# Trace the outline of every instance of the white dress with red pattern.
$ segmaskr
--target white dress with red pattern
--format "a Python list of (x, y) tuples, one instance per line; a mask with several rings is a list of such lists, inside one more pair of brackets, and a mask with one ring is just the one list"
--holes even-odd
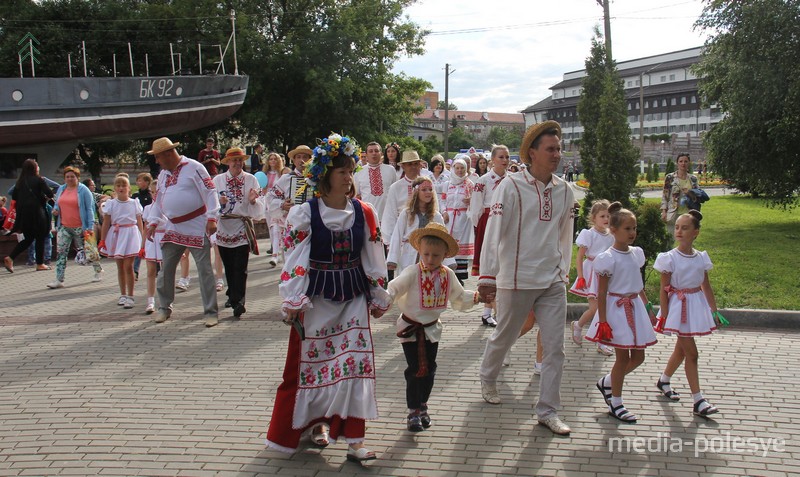
[(469, 203), (465, 199), (471, 200), (474, 186), (472, 182), (468, 179), (460, 178), (453, 174), (446, 190), (446, 196), (444, 204), (444, 209), (448, 216), (448, 222), (446, 226), (451, 236), (455, 239), (459, 246), (459, 251), (455, 258), (459, 260), (472, 260), (475, 251), (474, 242), (474, 229), (469, 218)]
[(372, 307), (386, 311), (391, 303), (386, 289), (386, 264), (375, 212), (366, 203), (354, 200), (349, 202), (344, 210), (328, 208), (322, 200), (314, 199), (291, 209), (287, 218), (287, 231), (284, 237), (286, 256), (279, 287), (284, 309), (303, 310), (302, 321), (306, 337), (303, 341), (295, 328), (291, 328), (283, 381), (278, 390), (267, 436), (267, 446), (291, 453), (297, 449), (301, 433), (319, 422), (329, 423), (331, 440), (343, 437), (351, 443), (363, 440), (366, 420), (376, 419), (378, 415), (375, 388), (375, 368), (369, 312)]
[(141, 248), (141, 232), (137, 223), (137, 217), (141, 217), (143, 210), (139, 201), (130, 198), (124, 202), (114, 198), (104, 203), (104, 213), (110, 217), (111, 225), (105, 241), (108, 257), (116, 259), (135, 257)]
[(238, 218), (223, 218), (229, 214), (254, 218), (258, 213), (259, 203), (251, 204), (249, 200), (250, 190), (260, 191), (257, 179), (252, 175), (243, 171), (238, 177), (233, 177), (229, 170), (224, 173), (219, 174), (212, 179), (219, 194), (225, 196), (228, 200), (226, 204), (220, 207), (220, 217), (216, 234), (216, 242), (219, 247), (233, 248), (248, 244), (244, 222)]
[[(586, 249), (585, 256), (582, 266), (583, 277), (578, 276), (569, 291), (569, 292), (579, 296), (590, 298), (596, 298), (597, 294), (597, 275), (594, 270), (593, 262), (597, 255), (607, 250), (614, 244), (614, 237), (609, 233), (602, 233), (593, 228), (581, 231), (576, 240), (577, 245)], [(584, 278), (587, 287), (582, 289), (576, 287), (579, 278)]]
[[(712, 269), (713, 265), (706, 251), (695, 251), (690, 255), (685, 255), (676, 248), (664, 253), (659, 253), (653, 267), (661, 273), (671, 273), (668, 295), (669, 299), (668, 313), (662, 333), (666, 335), (676, 334), (681, 337), (689, 337), (706, 335), (711, 333), (717, 329), (710, 307), (705, 295), (701, 289), (707, 271)], [(657, 315), (661, 319), (661, 309)]]
[(643, 349), (656, 343), (657, 339), (644, 302), (639, 295), (644, 287), (640, 270), (645, 263), (644, 251), (638, 247), (631, 247), (623, 252), (612, 247), (598, 255), (594, 261), (594, 269), (598, 275), (608, 276), (608, 294), (606, 300), (606, 319), (612, 331), (613, 336), (612, 340), (601, 340), (596, 337), (599, 324), (599, 311), (595, 314), (586, 336), (587, 340), (604, 344), (618, 348), (633, 349)]

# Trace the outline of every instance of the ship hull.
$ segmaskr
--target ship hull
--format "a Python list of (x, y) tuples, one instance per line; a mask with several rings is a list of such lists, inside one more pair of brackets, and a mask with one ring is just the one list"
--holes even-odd
[(223, 75), (211, 76), (133, 77), (117, 78), (0, 78), (0, 147), (9, 147), (64, 142), (92, 142), (144, 138), (180, 133), (206, 127), (227, 119), (240, 108), (246, 95), (248, 76)]

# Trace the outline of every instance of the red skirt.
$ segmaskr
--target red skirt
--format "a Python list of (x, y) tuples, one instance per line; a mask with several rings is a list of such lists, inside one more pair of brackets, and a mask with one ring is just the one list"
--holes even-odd
[(296, 452), (302, 433), (320, 423), (326, 423), (330, 426), (329, 434), (332, 441), (336, 440), (341, 436), (351, 439), (364, 439), (366, 424), (364, 419), (351, 417), (344, 419), (337, 415), (327, 418), (316, 419), (300, 429), (293, 429), (293, 419), (295, 403), (299, 379), (300, 367), (301, 339), (293, 326), (290, 332), (289, 343), (283, 377), (283, 381), (278, 388), (266, 439), (268, 447), (272, 447), (285, 452)]
[(475, 248), (472, 267), (472, 276), (480, 276), (480, 256), (487, 223), (489, 215), (489, 208), (485, 208), (476, 227), (474, 227), (475, 236), (474, 245), (475, 243)]

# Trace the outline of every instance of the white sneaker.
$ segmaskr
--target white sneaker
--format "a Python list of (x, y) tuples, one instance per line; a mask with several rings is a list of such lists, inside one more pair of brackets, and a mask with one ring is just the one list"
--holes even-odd
[(125, 305), (127, 301), (127, 297), (123, 295), (121, 295), (118, 300), (117, 305), (119, 306), (123, 306)]
[(102, 279), (102, 271), (94, 273), (94, 275), (91, 281), (92, 282), (100, 282)]
[(268, 261), (268, 265), (269, 264), (271, 268), (275, 268), (277, 265), (277, 261), (275, 257), (271, 257)]
[(598, 353), (602, 354), (605, 356), (611, 356), (615, 353), (614, 348), (611, 347), (603, 344), (598, 343), (597, 345), (597, 349)]
[(542, 363), (540, 362), (536, 362), (534, 363), (533, 374), (536, 375), (541, 375), (542, 369)]
[(63, 288), (64, 286), (63, 282), (61, 281), (56, 280), (52, 282), (47, 284), (46, 286), (51, 289)]
[(493, 404), (500, 404), (501, 402), (497, 389), (495, 384), (490, 384), (481, 380), (481, 390), (483, 399), (488, 403)]
[(188, 284), (187, 279), (180, 277), (176, 283), (175, 288), (178, 290), (183, 291), (187, 291), (188, 289)]
[(572, 321), (571, 325), (572, 335), (572, 339), (575, 344), (582, 347), (582, 329), (579, 324), (577, 320), (576, 321)]
[(222, 278), (216, 280), (216, 291), (222, 291), (224, 287), (224, 282)]
[(145, 309), (145, 313), (148, 315), (149, 315), (155, 312), (155, 307), (154, 302), (148, 302), (148, 303)]
[(126, 300), (124, 305), (122, 306), (126, 309), (132, 309), (134, 306), (134, 298), (132, 297), (126, 297)]

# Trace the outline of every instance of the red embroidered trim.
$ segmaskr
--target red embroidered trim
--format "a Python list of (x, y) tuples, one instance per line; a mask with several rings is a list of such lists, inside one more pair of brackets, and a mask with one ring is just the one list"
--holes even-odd
[(161, 241), (161, 243), (173, 243), (177, 245), (182, 245), (197, 248), (203, 248), (204, 237), (187, 235), (174, 231), (167, 231)]

